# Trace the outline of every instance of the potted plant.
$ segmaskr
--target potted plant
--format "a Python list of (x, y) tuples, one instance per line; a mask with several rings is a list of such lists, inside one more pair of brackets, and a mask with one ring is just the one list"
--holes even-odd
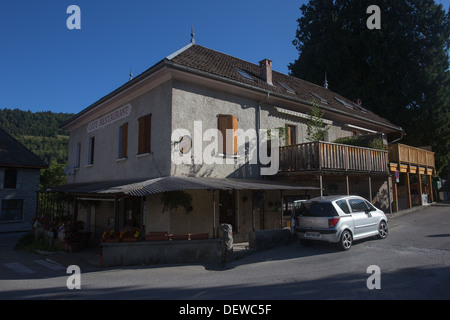
[(71, 253), (79, 251), (81, 246), (81, 240), (82, 242), (81, 236), (78, 231), (76, 225), (72, 224), (69, 220), (65, 225), (64, 230), (64, 240), (68, 247), (69, 251)]
[(120, 234), (113, 229), (108, 229), (110, 230), (105, 231), (102, 236), (102, 241), (105, 242), (118, 242), (120, 239)]

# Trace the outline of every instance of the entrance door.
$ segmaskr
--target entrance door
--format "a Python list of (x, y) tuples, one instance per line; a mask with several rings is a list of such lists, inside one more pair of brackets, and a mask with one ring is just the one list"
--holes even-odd
[(124, 218), (123, 225), (126, 227), (136, 228), (140, 228), (141, 226), (141, 198), (139, 197), (129, 197), (124, 200)]
[(235, 192), (230, 190), (229, 191), (225, 191), (221, 190), (219, 193), (219, 223), (222, 224), (222, 223), (227, 224), (231, 224), (233, 228), (234, 231), (235, 229)]

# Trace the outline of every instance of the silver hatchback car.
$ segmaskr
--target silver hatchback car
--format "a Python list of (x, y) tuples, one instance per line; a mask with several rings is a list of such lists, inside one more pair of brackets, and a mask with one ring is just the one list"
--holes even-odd
[(293, 210), (295, 225), (295, 231), (300, 239), (332, 242), (336, 243), (344, 250), (349, 250), (355, 240), (376, 236), (381, 239), (387, 238), (388, 232), (388, 220), (384, 212), (378, 209), (365, 199), (358, 196), (326, 196), (312, 199), (302, 202), (300, 208)]

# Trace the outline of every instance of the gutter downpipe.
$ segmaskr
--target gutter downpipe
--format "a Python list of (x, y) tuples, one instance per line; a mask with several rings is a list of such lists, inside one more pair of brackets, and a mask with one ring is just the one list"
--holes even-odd
[(261, 117), (261, 107), (263, 103), (267, 102), (270, 97), (270, 93), (271, 92), (267, 91), (266, 96), (262, 101), (258, 102), (258, 104), (256, 112), (256, 121), (257, 141), (257, 149), (258, 165), (259, 175), (259, 179), (262, 179), (261, 174), (261, 162), (259, 158), (260, 154), (260, 141)]

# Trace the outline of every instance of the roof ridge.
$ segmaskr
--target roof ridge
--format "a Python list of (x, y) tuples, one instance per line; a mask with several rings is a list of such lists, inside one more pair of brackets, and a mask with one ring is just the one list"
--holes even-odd
[(178, 50), (171, 54), (166, 57), (165, 59), (170, 60), (171, 60), (186, 50), (195, 45), (195, 44), (192, 42)]

